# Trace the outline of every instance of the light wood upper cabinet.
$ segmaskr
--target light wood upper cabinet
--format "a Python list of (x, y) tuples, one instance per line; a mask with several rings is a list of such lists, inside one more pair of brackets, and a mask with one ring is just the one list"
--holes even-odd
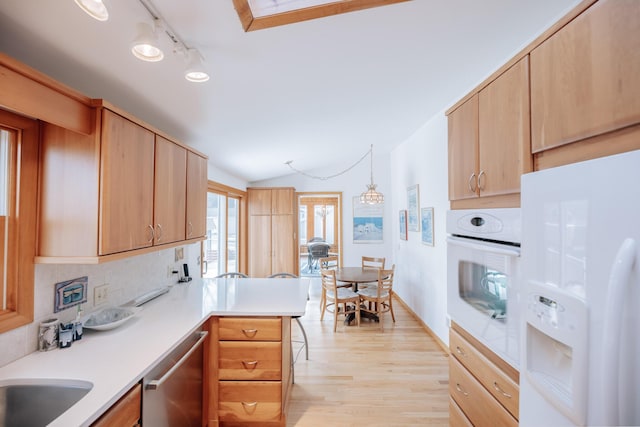
[(449, 200), (455, 200), (478, 197), (477, 182), (478, 158), (478, 94), (474, 96), (448, 115), (449, 185)]
[(273, 188), (272, 191), (272, 209), (271, 213), (275, 215), (283, 214), (286, 215), (290, 215), (294, 214), (294, 188)]
[(640, 3), (636, 0), (600, 0), (537, 47), (531, 53), (531, 106), (532, 146), (534, 153), (597, 135), (640, 122)]
[(206, 233), (206, 213), (207, 191), (207, 159), (193, 152), (187, 152), (187, 184), (186, 193), (187, 199), (186, 216), (186, 239), (204, 237)]
[(154, 147), (154, 133), (109, 110), (102, 109), (101, 170), (99, 255), (105, 255), (147, 247), (153, 245)]
[(448, 117), (449, 145), (449, 198), (453, 201), (483, 197), (517, 194), (520, 192), (520, 174), (531, 171), (529, 106), (528, 77), (528, 56), (518, 62), (450, 113)]
[(155, 155), (154, 223), (155, 230), (154, 237), (154, 245), (162, 244), (185, 240), (187, 168), (187, 154), (186, 149), (156, 134)]
[(294, 214), (294, 188), (252, 188), (248, 195), (249, 211), (249, 215)]
[[(40, 218), (37, 263), (98, 263), (151, 251), (156, 247), (195, 241), (204, 237), (206, 220), (206, 175), (207, 159), (184, 146), (153, 131), (131, 116), (111, 107), (97, 106), (96, 129), (93, 135), (83, 135), (43, 122), (39, 214)], [(192, 230), (192, 235), (187, 236), (187, 230)]]
[(516, 193), (520, 193), (520, 175), (532, 171), (532, 160), (530, 143), (529, 70), (528, 57), (525, 57), (479, 92), (479, 157), (478, 188), (481, 196), (491, 196)]
[(272, 193), (271, 189), (251, 189), (248, 192), (248, 211), (249, 215), (271, 215), (272, 211)]

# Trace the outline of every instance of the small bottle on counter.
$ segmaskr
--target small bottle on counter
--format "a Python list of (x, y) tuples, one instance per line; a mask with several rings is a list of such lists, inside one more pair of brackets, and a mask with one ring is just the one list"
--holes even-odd
[(60, 324), (59, 331), (59, 348), (69, 348), (72, 344), (74, 333), (74, 323), (69, 323), (67, 324)]

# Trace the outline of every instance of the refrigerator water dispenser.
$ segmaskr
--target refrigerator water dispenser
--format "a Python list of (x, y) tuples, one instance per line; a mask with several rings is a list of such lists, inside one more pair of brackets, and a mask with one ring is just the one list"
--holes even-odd
[(545, 399), (577, 424), (582, 425), (586, 422), (588, 350), (588, 320), (586, 303), (580, 298), (557, 287), (531, 281), (527, 283), (526, 296), (526, 318), (524, 366), (528, 379)]

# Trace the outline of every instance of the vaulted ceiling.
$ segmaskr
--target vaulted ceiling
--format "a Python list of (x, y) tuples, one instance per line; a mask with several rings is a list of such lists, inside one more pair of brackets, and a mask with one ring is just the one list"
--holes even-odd
[(306, 170), (351, 164), (368, 150), (370, 145), (387, 150), (403, 141), (435, 114), (440, 114), (571, 8), (579, 0), (414, 0), (245, 33), (232, 0), (152, 0), (155, 7), (185, 43), (200, 50), (212, 78), (206, 83), (188, 83), (182, 76), (185, 65), (183, 55), (170, 54), (160, 63), (141, 62), (129, 52), (138, 21), (149, 20), (149, 14), (137, 0), (104, 0), (111, 16), (105, 23), (91, 19), (70, 0), (1, 0), (0, 5), (0, 50), (91, 97), (106, 99), (210, 156), (210, 164), (247, 182), (290, 174), (285, 162), (291, 160), (296, 168)]

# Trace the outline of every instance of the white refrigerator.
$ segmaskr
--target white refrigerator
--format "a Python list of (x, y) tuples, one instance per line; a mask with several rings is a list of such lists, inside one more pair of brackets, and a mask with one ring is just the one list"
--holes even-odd
[(522, 176), (522, 222), (523, 230), (521, 256), (523, 278), (521, 298), (520, 426), (613, 426), (640, 426), (640, 150), (631, 152), (530, 173)]

